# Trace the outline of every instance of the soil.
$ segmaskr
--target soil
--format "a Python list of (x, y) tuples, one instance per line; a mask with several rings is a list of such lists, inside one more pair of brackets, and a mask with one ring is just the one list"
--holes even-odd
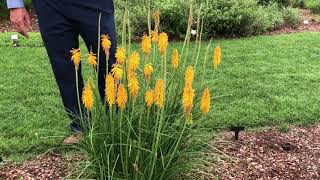
[(26, 161), (21, 164), (9, 164), (0, 166), (0, 179), (7, 180), (21, 180), (19, 179), (28, 180), (59, 180), (70, 175), (70, 172), (75, 170), (79, 166), (79, 162), (83, 161), (86, 159), (84, 155), (77, 154), (67, 155), (54, 154), (50, 154), (42, 155)]
[(206, 173), (213, 174), (221, 179), (242, 179), (275, 179), (279, 180), (312, 179), (320, 179), (320, 125), (309, 127), (310, 128), (300, 127), (294, 127), (287, 133), (280, 133), (277, 129), (273, 128), (257, 132), (246, 132), (242, 134), (239, 141), (234, 140), (234, 135), (231, 133), (225, 133), (216, 141), (212, 143), (217, 145), (219, 150), (224, 153), (224, 156), (229, 158), (222, 159), (217, 163), (212, 164)]

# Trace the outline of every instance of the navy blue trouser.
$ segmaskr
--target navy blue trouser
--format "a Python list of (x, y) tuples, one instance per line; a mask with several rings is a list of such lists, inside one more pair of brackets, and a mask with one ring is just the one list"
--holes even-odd
[[(116, 39), (116, 35), (114, 19), (114, 9), (112, 0), (32, 0), (37, 13), (41, 35), (43, 39), (50, 61), (56, 81), (58, 85), (65, 109), (66, 109), (72, 119), (71, 127), (73, 131), (79, 131), (80, 129), (79, 123), (73, 115), (80, 115), (79, 110), (76, 89), (76, 84), (75, 71), (73, 63), (70, 59), (70, 49), (79, 47), (79, 36), (81, 36), (84, 40), (88, 50), (92, 49), (93, 53), (97, 53), (98, 39), (98, 20), (100, 12), (101, 14), (101, 34), (108, 34), (110, 37), (112, 42), (112, 46), (110, 51), (109, 70), (115, 61)], [(98, 85), (101, 97), (104, 98), (106, 67), (106, 57), (101, 48), (100, 50), (99, 81)], [(80, 97), (84, 85), (80, 65), (79, 72), (79, 87)], [(82, 60), (86, 60), (85, 56)]]

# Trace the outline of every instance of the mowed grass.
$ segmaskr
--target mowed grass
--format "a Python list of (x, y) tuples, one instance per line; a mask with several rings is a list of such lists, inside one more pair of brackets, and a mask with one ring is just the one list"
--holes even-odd
[[(215, 97), (213, 103), (214, 108), (206, 122), (209, 128), (216, 129), (222, 129), (235, 124), (241, 124), (250, 127), (257, 127), (284, 124), (308, 124), (320, 121), (320, 33), (300, 33), (291, 35), (263, 36), (229, 40), (214, 40), (211, 49), (218, 43), (222, 46), (223, 56), (222, 65), (218, 71), (213, 71), (211, 63), (211, 52), (204, 83), (210, 87), (212, 95)], [(23, 47), (17, 48), (8, 47), (9, 41), (1, 41), (0, 46), (0, 69), (0, 156), (4, 156), (10, 159), (14, 159), (35, 154), (43, 153), (49, 149), (62, 148), (61, 143), (64, 137), (69, 134), (68, 127), (69, 121), (63, 107), (48, 59), (44, 48), (32, 43), (38, 42), (39, 34), (32, 34), (30, 45), (27, 41), (23, 41)], [(171, 43), (171, 47), (182, 47), (182, 42)], [(9, 37), (8, 35), (0, 34), (0, 38)], [(204, 42), (204, 49), (208, 42)], [(199, 91), (203, 87), (196, 87)]]

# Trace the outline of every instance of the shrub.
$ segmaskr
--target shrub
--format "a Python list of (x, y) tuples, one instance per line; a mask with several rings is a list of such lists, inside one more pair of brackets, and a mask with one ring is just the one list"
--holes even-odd
[(305, 0), (258, 0), (258, 4), (263, 5), (267, 5), (273, 3), (277, 3), (279, 6), (284, 7), (292, 6), (293, 7), (302, 7), (300, 8), (304, 7), (304, 4)]
[[(261, 7), (260, 5), (259, 9), (264, 16), (263, 20), (262, 18), (261, 20), (259, 14), (257, 14), (258, 20), (256, 21), (259, 21), (264, 22), (265, 26), (264, 31), (272, 30), (277, 28), (283, 24), (283, 16), (281, 10), (277, 5), (277, 4), (274, 3), (264, 7)], [(259, 12), (258, 10), (257, 12)]]
[[(9, 10), (8, 12), (6, 1), (2, 0), (4, 1), (0, 1), (0, 17), (8, 17), (9, 13)], [(32, 5), (32, 1), (30, 0), (24, 0), (25, 6), (27, 9), (30, 9)]]
[(306, 7), (312, 11), (314, 13), (320, 13), (320, 1), (318, 0), (307, 0), (306, 3)]
[(273, 1), (277, 3), (281, 6), (287, 7), (291, 5), (292, 5), (292, 0), (275, 0)]
[(24, 0), (25, 6), (28, 10), (29, 9), (32, 7), (32, 0)]
[[(147, 19), (146, 15), (147, 13), (146, 4), (140, 3), (142, 2), (138, 3), (139, 2), (132, 0), (134, 1), (130, 1), (130, 19), (129, 17), (130, 23), (130, 28), (133, 33), (131, 38), (136, 40), (145, 32), (147, 32)], [(121, 32), (122, 28), (124, 15), (125, 5), (124, 1), (120, 0), (116, 0), (114, 1), (115, 5), (115, 16), (117, 35), (119, 36), (118, 39), (120, 39)]]
[(7, 17), (8, 16), (8, 12), (7, 8), (6, 1), (0, 1), (0, 17)]
[(276, 3), (280, 6), (284, 6), (286, 7), (290, 5), (291, 4), (291, 0), (258, 0), (258, 4), (262, 5), (266, 5), (274, 3)]
[[(283, 23), (283, 19), (281, 10), (274, 2), (265, 6), (261, 6), (254, 0), (209, 0), (203, 5), (204, 23), (204, 36), (226, 35), (229, 36), (246, 36), (259, 34), (278, 27)], [(152, 5), (161, 11), (161, 30), (168, 32), (170, 38), (176, 38), (180, 39), (184, 38), (185, 30), (187, 23), (185, 18), (188, 14), (188, 8), (189, 4), (187, 1), (169, 0), (165, 0), (161, 1), (157, 1)], [(147, 28), (146, 19), (147, 9), (145, 4), (142, 4), (137, 1), (130, 1), (130, 8), (134, 15), (130, 17), (131, 25), (131, 29), (134, 33), (133, 38), (137, 40), (142, 34), (147, 32)], [(115, 1), (117, 9), (116, 10), (116, 20), (118, 27), (118, 32), (121, 27), (124, 7), (122, 1)], [(200, 5), (203, 1), (198, 1), (198, 2), (193, 9), (198, 10)], [(194, 14), (194, 19), (196, 20), (197, 14)]]
[[(187, 22), (185, 19), (188, 13), (189, 5), (187, 2), (182, 2), (166, 0), (164, 1), (158, 1), (154, 2), (153, 6), (152, 11), (156, 9), (154, 8), (161, 10), (161, 19), (164, 20), (160, 22), (161, 24), (161, 30), (166, 31), (171, 38), (184, 38), (185, 30), (186, 25), (187, 27)], [(141, 1), (130, 1), (130, 12), (135, 12), (130, 17), (131, 26), (131, 30), (133, 33), (133, 39), (138, 40), (143, 34), (148, 32), (147, 25), (147, 16), (146, 16), (148, 12), (145, 4), (141, 3)], [(123, 1), (115, 1), (116, 5), (115, 4), (116, 10), (116, 21), (118, 26), (117, 31), (120, 32), (122, 24), (123, 18), (124, 9), (124, 5)]]
[(255, 0), (211, 0), (207, 7), (205, 18), (205, 29), (208, 34), (212, 35), (216, 34), (231, 35), (250, 35), (259, 34), (276, 27), (282, 24), (282, 17), (281, 13), (278, 8), (275, 4), (268, 5), (264, 7), (260, 7)]
[(287, 8), (285, 8), (283, 12), (283, 16), (285, 25), (288, 26), (295, 28), (297, 28), (298, 27), (301, 20), (301, 19), (298, 9), (293, 8), (289, 7)]
[(187, 25), (187, 21), (186, 17), (188, 17), (189, 5), (187, 1), (182, 3), (177, 1), (171, 2), (173, 1), (167, 0), (163, 0), (155, 3), (155, 7), (159, 7), (161, 14), (162, 21), (161, 22), (161, 28), (167, 32), (168, 32), (169, 36), (173, 36), (179, 38), (184, 38), (184, 36), (186, 29)]
[(295, 0), (292, 5), (292, 7), (301, 8), (305, 8), (305, 1), (307, 0)]

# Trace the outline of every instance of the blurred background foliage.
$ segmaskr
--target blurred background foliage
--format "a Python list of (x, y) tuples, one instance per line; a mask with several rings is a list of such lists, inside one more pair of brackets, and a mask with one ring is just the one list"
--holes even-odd
[[(228, 37), (257, 35), (284, 26), (297, 27), (301, 21), (298, 8), (308, 8), (314, 13), (320, 13), (320, 0), (152, 0), (152, 10), (159, 9), (161, 12), (161, 31), (166, 31), (171, 39), (180, 39), (184, 38), (185, 31), (190, 4), (192, 1), (194, 12), (194, 29), (197, 25), (197, 18), (200, 6), (202, 3), (202, 13), (201, 15), (204, 19), (204, 28), (203, 32), (205, 37), (208, 38), (215, 36), (226, 36)], [(147, 0), (129, 0), (131, 31), (135, 40), (147, 31)], [(114, 0), (115, 6), (116, 24), (120, 28), (123, 20), (124, 6), (124, 0)], [(0, 16), (7, 16), (6, 5), (5, 0), (0, 0)], [(32, 10), (32, 5), (31, 0), (25, 0), (26, 7)], [(118, 28), (119, 32), (122, 29)]]

